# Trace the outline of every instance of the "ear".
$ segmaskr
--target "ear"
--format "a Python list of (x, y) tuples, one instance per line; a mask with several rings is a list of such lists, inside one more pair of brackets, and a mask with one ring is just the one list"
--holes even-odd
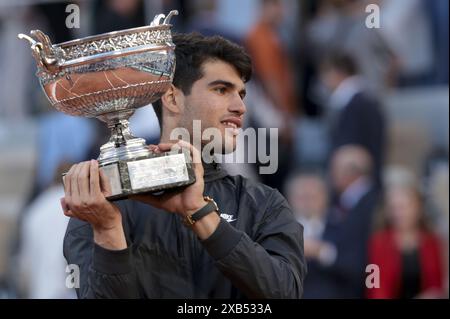
[(184, 97), (182, 92), (172, 84), (171, 84), (168, 90), (165, 92), (161, 98), (163, 107), (167, 108), (171, 113), (173, 113), (177, 114), (181, 112), (183, 107), (183, 97)]

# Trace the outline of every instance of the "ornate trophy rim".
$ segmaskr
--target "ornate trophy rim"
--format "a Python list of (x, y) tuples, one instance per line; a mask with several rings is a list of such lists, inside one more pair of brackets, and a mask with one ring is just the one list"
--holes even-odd
[[(115, 31), (73, 40), (53, 45), (56, 50), (61, 49), (64, 53), (64, 60), (60, 64), (61, 68), (80, 65), (119, 56), (147, 51), (151, 51), (165, 49), (173, 49), (174, 45), (170, 42), (171, 38), (170, 31), (171, 24), (156, 27), (152, 26), (147, 26)], [(144, 35), (136, 41), (141, 41), (141, 44), (133, 45), (128, 46), (129, 42), (120, 38), (129, 35), (136, 35), (135, 39), (140, 34)], [(96, 42), (102, 42), (110, 45), (109, 49), (101, 44), (98, 45)], [(86, 47), (86, 51), (80, 51), (81, 45)], [(153, 35), (155, 40), (150, 39)]]
[(85, 37), (56, 44), (52, 44), (48, 36), (39, 30), (35, 30), (31, 31), (31, 37), (23, 34), (19, 34), (19, 38), (28, 40), (30, 44), (39, 69), (43, 72), (49, 74), (57, 74), (65, 68), (72, 67), (104, 60), (110, 58), (148, 51), (165, 50), (173, 50), (175, 46), (172, 42), (171, 28), (172, 26), (169, 22), (173, 15), (177, 15), (179, 11), (173, 10), (166, 16), (162, 14), (156, 16), (150, 25), (114, 31)]
[(65, 48), (70, 46), (82, 44), (85, 42), (89, 42), (103, 39), (107, 39), (112, 38), (118, 36), (131, 34), (138, 33), (144, 31), (156, 31), (161, 30), (168, 29), (173, 26), (170, 24), (166, 24), (168, 25), (152, 26), (150, 25), (120, 30), (103, 33), (84, 37), (63, 42), (55, 44), (53, 45), (58, 47)]
[(142, 52), (154, 51), (163, 50), (175, 50), (175, 45), (167, 43), (162, 45), (151, 44), (131, 47), (120, 49), (113, 50), (111, 51), (84, 56), (66, 61), (62, 62), (59, 66), (63, 69), (67, 67), (73, 67), (82, 65), (97, 62), (114, 57), (119, 57)]

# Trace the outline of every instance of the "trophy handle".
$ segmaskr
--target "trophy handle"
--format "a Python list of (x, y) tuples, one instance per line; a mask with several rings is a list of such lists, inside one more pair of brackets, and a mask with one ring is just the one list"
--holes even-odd
[[(169, 24), (171, 19), (174, 15), (178, 15), (178, 11), (176, 10), (171, 10), (167, 16), (167, 17), (163, 14), (156, 15), (150, 25), (150, 26), (154, 27), (156, 26), (165, 25)], [(162, 19), (164, 19), (162, 23), (161, 22)]]
[(178, 15), (180, 13), (176, 10), (173, 10), (169, 12), (169, 13), (163, 22), (164, 26), (165, 25), (169, 24), (171, 19), (174, 15)]
[(38, 67), (51, 73), (55, 73), (59, 71), (62, 60), (63, 54), (64, 53), (61, 49), (53, 47), (49, 38), (46, 34), (39, 30), (32, 30), (30, 33), (31, 37), (24, 34), (19, 34), (17, 38), (26, 40), (30, 43), (33, 56), (35, 59)]

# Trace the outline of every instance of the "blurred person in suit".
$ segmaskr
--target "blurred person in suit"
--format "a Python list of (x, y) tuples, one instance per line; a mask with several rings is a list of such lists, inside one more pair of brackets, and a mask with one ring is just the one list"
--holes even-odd
[(304, 298), (364, 298), (365, 269), (367, 264), (367, 246), (373, 217), (378, 201), (378, 193), (374, 184), (372, 173), (373, 161), (368, 151), (358, 145), (345, 145), (336, 150), (331, 159), (330, 174), (331, 192), (330, 207), (326, 216), (326, 224), (321, 239), (305, 238), (305, 256), (310, 260), (308, 271), (308, 285), (305, 284)]
[(304, 236), (305, 240), (309, 238), (317, 239), (322, 237), (325, 226), (325, 218), (328, 205), (328, 190), (324, 179), (319, 174), (312, 172), (301, 172), (303, 173), (294, 174), (286, 184), (285, 192), (288, 200), (292, 208), (298, 222), (304, 226)]
[(444, 281), (442, 248), (443, 244), (439, 237), (430, 230), (425, 219), (422, 196), (417, 187), (406, 183), (395, 183), (387, 188), (384, 226), (371, 236), (369, 247), (369, 262), (378, 266), (380, 271), (379, 288), (367, 289), (367, 297), (372, 298), (381, 298), (385, 299), (398, 298), (438, 298), (443, 297)]
[(367, 2), (358, 0), (324, 0), (317, 2), (317, 13), (307, 25), (305, 44), (311, 52), (310, 57), (313, 63), (313, 67), (318, 66), (325, 57), (339, 51), (352, 52), (355, 60), (359, 66), (360, 72), (366, 80), (367, 90), (375, 94), (384, 92), (392, 86), (398, 70), (398, 60), (394, 52), (382, 35), (379, 28), (368, 28), (367, 23), (368, 13), (366, 13)]
[[(304, 287), (304, 298), (320, 298), (322, 293), (321, 287), (323, 279), (321, 270), (316, 264), (321, 257), (325, 257), (324, 252), (328, 249), (334, 249), (334, 247), (327, 247), (328, 244), (322, 241), (323, 236), (326, 224), (326, 216), (328, 208), (328, 190), (324, 178), (317, 173), (311, 172), (303, 172), (294, 175), (287, 181), (285, 191), (288, 201), (292, 208), (298, 222), (304, 226), (304, 232), (305, 254), (307, 262), (308, 273), (305, 278)], [(320, 242), (323, 247), (322, 254), (318, 253), (316, 258), (314, 251), (313, 253), (308, 248), (312, 247), (309, 243), (315, 244)]]
[(385, 130), (386, 126), (385, 119), (382, 108), (376, 97), (369, 93), (366, 89), (364, 78), (360, 75), (357, 64), (352, 56), (344, 52), (335, 52), (326, 58), (323, 62), (321, 68), (321, 75), (322, 81), (328, 89), (332, 92), (328, 101), (330, 124), (329, 123), (330, 139), (330, 154), (333, 154), (337, 149), (343, 145), (352, 144), (357, 144), (367, 149), (373, 159), (373, 176), (377, 186), (381, 186), (381, 173), (385, 150)]

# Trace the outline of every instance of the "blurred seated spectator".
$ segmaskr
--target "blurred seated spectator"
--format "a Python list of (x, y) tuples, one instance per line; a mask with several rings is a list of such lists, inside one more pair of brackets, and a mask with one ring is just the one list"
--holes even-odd
[[(152, 105), (151, 104), (146, 106), (138, 108), (129, 120), (131, 133), (136, 137), (145, 139), (147, 144), (158, 144), (160, 137), (160, 130), (159, 123)], [(105, 140), (99, 144), (101, 145), (107, 141)], [(106, 126), (103, 122), (101, 125)]]
[(387, 189), (386, 200), (386, 212), (384, 226), (371, 237), (369, 247), (369, 262), (378, 266), (380, 271), (379, 288), (367, 289), (367, 297), (372, 298), (440, 298), (443, 293), (443, 276), (442, 243), (438, 237), (428, 229), (423, 210), (423, 200), (418, 189), (409, 183), (394, 183)]
[(287, 183), (286, 188), (286, 193), (288, 201), (292, 208), (296, 218), (304, 227), (304, 239), (321, 239), (325, 226), (325, 219), (328, 206), (328, 194), (325, 182), (320, 175), (312, 173), (300, 173), (291, 178)]
[[(241, 43), (242, 39), (237, 37), (232, 33), (227, 30), (219, 24), (220, 18), (218, 8), (218, 4), (217, 0), (195, 0), (191, 2), (193, 14), (184, 31), (187, 33), (192, 32), (198, 32), (203, 35), (210, 36), (220, 35), (232, 41), (237, 43)], [(184, 14), (182, 11), (182, 15)]]
[[(267, 139), (267, 145), (277, 144), (279, 156), (278, 161), (278, 170), (273, 174), (261, 174), (261, 181), (265, 184), (282, 191), (286, 179), (293, 164), (292, 147), (295, 122), (299, 107), (295, 87), (295, 80), (294, 71), (287, 47), (283, 42), (278, 30), (285, 16), (285, 6), (282, 0), (260, 0), (260, 7), (259, 18), (246, 36), (244, 43), (252, 58), (254, 69), (253, 83), (261, 87), (264, 92), (264, 96), (269, 100), (269, 104), (274, 107), (272, 111), (277, 119), (281, 119), (282, 124), (279, 128), (278, 140)], [(258, 111), (260, 114), (250, 119), (250, 126), (257, 128), (268, 128), (263, 123), (271, 121), (271, 113)], [(261, 121), (260, 117), (269, 118)], [(257, 163), (258, 167), (262, 163)]]
[(366, 23), (369, 14), (366, 11), (367, 1), (353, 0), (325, 0), (323, 1), (317, 1), (319, 8), (316, 16), (308, 23), (306, 33), (307, 36), (306, 43), (311, 54), (317, 65), (328, 55), (332, 55), (335, 51), (353, 52), (352, 53), (360, 68), (360, 71), (366, 80), (367, 90), (375, 94), (384, 93), (392, 84), (392, 79), (395, 78), (397, 70), (397, 60), (392, 49), (382, 36), (379, 28), (368, 28)]
[(403, 120), (399, 121), (393, 118), (387, 130), (386, 161), (390, 165), (394, 164), (403, 168), (416, 173), (416, 175), (422, 175), (426, 164), (428, 154), (432, 151), (433, 141), (429, 130), (424, 123), (422, 123), (418, 120)]
[[(318, 292), (317, 290), (322, 279), (320, 274), (314, 265), (315, 259), (309, 251), (309, 242), (319, 242), (322, 238), (326, 223), (326, 215), (328, 207), (328, 191), (324, 180), (320, 175), (312, 173), (301, 173), (294, 176), (287, 181), (285, 191), (287, 199), (293, 210), (295, 217), (304, 228), (305, 255), (307, 259), (308, 274), (305, 279), (304, 286), (304, 298), (311, 298), (320, 297), (320, 288)], [(327, 249), (334, 249), (332, 247)]]
[(64, 215), (61, 208), (60, 200), (64, 195), (64, 190), (60, 176), (72, 166), (62, 162), (57, 169), (54, 182), (37, 197), (29, 206), (23, 218), (19, 235), (20, 239), (18, 261), (18, 269), (13, 270), (19, 290), (19, 296), (34, 299), (59, 299), (76, 298), (75, 290), (66, 287), (66, 279), (69, 274), (65, 272), (67, 264), (63, 256), (63, 239), (69, 218)]
[(380, 23), (382, 26), (379, 30), (380, 34), (386, 41), (397, 58), (398, 64), (398, 78), (396, 82), (401, 86), (424, 85), (431, 84), (431, 73), (433, 65), (433, 53), (431, 27), (430, 21), (427, 15), (426, 6), (429, 6), (428, 1), (418, 0), (402, 0), (390, 1), (382, 0), (380, 3), (381, 19)]
[(39, 128), (37, 146), (37, 150), (38, 154), (34, 195), (45, 189), (51, 184), (55, 177), (54, 175), (57, 169), (57, 165), (62, 161), (77, 162), (85, 160), (90, 148), (95, 135), (94, 121), (86, 118), (70, 116), (56, 111), (51, 111), (42, 116), (39, 121)]
[(330, 170), (332, 193), (331, 207), (328, 211), (326, 226), (320, 239), (305, 238), (305, 255), (310, 261), (305, 285), (304, 298), (363, 298), (364, 294), (365, 270), (367, 263), (367, 245), (374, 212), (378, 202), (378, 198), (372, 176), (372, 160), (370, 155), (364, 148), (353, 145), (344, 145), (333, 154)]
[(261, 82), (269, 97), (276, 105), (286, 119), (286, 125), (293, 119), (290, 116), (297, 113), (298, 108), (293, 71), (291, 60), (278, 32), (278, 28), (283, 20), (284, 14), (283, 12), (284, 8), (282, 0), (261, 0), (261, 7), (260, 18), (247, 35), (245, 42), (248, 51), (252, 58), (255, 70), (255, 75)]
[(434, 170), (429, 181), (429, 191), (428, 196), (430, 208), (435, 210), (436, 215), (433, 223), (435, 231), (439, 235), (444, 244), (443, 246), (444, 272), (445, 276), (444, 285), (445, 298), (449, 298), (449, 194), (449, 178), (448, 155), (446, 163), (440, 163)]
[(443, 150), (437, 149), (428, 156), (426, 164), (426, 199), (427, 212), (430, 212), (430, 218), (434, 228), (444, 239), (448, 241), (449, 231), (449, 170), (448, 153)]
[(433, 84), (449, 84), (449, 40), (448, 42), (449, 35), (449, 1), (443, 0), (438, 0), (436, 1), (427, 1), (426, 4), (425, 9), (428, 13), (428, 18), (431, 24), (431, 28), (434, 51), (434, 67)]
[(95, 17), (93, 20), (93, 34), (97, 34), (121, 30), (131, 28), (139, 27), (146, 25), (144, 3), (142, 0), (96, 0), (93, 4), (93, 16)]
[(330, 138), (331, 148), (330, 153), (333, 154), (340, 146), (348, 144), (357, 144), (367, 149), (373, 159), (373, 175), (377, 186), (381, 186), (381, 171), (384, 157), (385, 147), (385, 118), (381, 106), (375, 97), (368, 93), (365, 87), (364, 79), (360, 76), (357, 64), (351, 55), (343, 52), (334, 52), (323, 61), (321, 68), (321, 77), (323, 82), (332, 93), (328, 103), (330, 114)]

